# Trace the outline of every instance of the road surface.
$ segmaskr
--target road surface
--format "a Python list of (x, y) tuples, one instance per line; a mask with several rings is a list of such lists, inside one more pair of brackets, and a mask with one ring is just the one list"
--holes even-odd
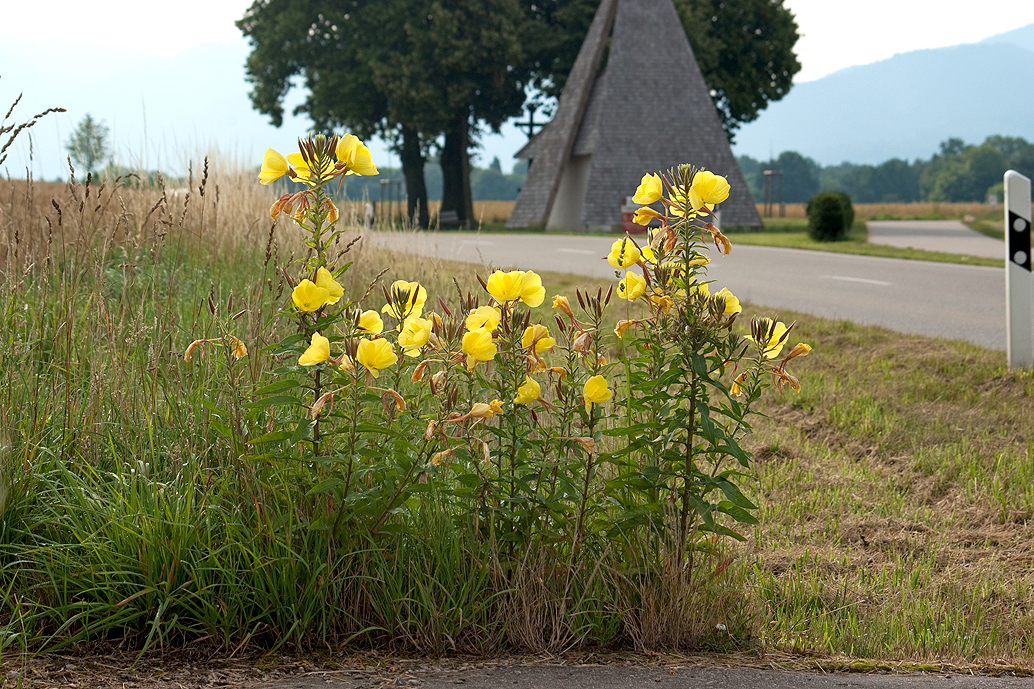
[[(736, 245), (733, 235), (733, 250), (727, 257), (713, 252), (708, 276), (715, 281), (711, 291), (727, 286), (739, 299), (775, 310), (785, 309), (864, 324), (886, 327), (900, 332), (955, 339), (1002, 351), (1006, 350), (1004, 269), (778, 248)], [(387, 233), (370, 233), (364, 242), (417, 254), (495, 267), (567, 272), (599, 278), (613, 276), (615, 270), (603, 259), (615, 238), (596, 236), (454, 232)]]

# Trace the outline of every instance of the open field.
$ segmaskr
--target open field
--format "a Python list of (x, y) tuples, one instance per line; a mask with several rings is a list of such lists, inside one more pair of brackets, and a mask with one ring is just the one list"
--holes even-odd
[[(525, 615), (526, 630), (556, 629), (549, 589), (533, 578), (502, 592), (486, 581), (492, 550), (472, 551), (461, 538), (463, 514), (419, 512), (420, 541), (386, 533), (381, 541), (340, 540), (314, 517), (324, 507), (303, 464), (281, 465), (234, 442), (233, 405), (249, 403), (278, 361), (270, 346), (293, 327), (279, 312), (290, 292), (280, 268), (305, 251), (291, 223), (269, 227), (270, 192), (247, 178), (213, 172), (204, 195), (175, 196), (148, 191), (27, 186), (0, 182), (0, 653), (56, 647), (80, 652), (104, 640), (133, 649), (201, 645), (220, 650), (345, 646), (426, 653), (536, 651), (550, 643), (500, 626), (501, 615)], [(746, 488), (760, 507), (760, 526), (745, 529), (746, 541), (722, 549), (720, 563), (698, 584), (692, 648), (828, 658), (1034, 667), (1034, 439), (1034, 380), (1029, 372), (1008, 372), (1004, 353), (793, 314), (779, 314), (815, 351), (798, 362), (802, 393), (767, 394), (747, 446), (755, 453)], [(363, 295), (384, 267), (388, 278), (419, 279), (431, 293), (452, 300), (454, 276), (463, 289), (476, 289), (473, 267), (370, 251), (353, 245), (345, 294)], [(602, 585), (581, 601), (579, 619), (592, 621), (571, 639), (587, 647), (649, 646), (622, 615), (632, 606)], [(235, 363), (215, 350), (190, 363), (182, 359), (189, 342), (229, 332), (246, 343), (249, 355)], [(547, 294), (609, 288), (609, 284), (547, 273)], [(612, 306), (605, 331), (632, 314)], [(657, 614), (655, 624), (687, 623)], [(535, 312), (551, 319), (548, 301)], [(745, 333), (749, 307), (737, 326)]]

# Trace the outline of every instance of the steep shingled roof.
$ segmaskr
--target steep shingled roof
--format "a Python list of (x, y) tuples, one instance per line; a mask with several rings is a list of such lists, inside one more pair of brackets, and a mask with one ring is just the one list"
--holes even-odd
[[(566, 164), (572, 155), (592, 155), (582, 214), (583, 227), (619, 226), (622, 200), (633, 193), (643, 174), (691, 163), (727, 177), (733, 189), (729, 198), (720, 208), (724, 225), (761, 226), (761, 222), (733, 154), (672, 0), (602, 0), (559, 101), (555, 117), (517, 156), (534, 159), (507, 225), (513, 227), (544, 225), (549, 218)], [(598, 69), (609, 37), (610, 47), (605, 70)]]

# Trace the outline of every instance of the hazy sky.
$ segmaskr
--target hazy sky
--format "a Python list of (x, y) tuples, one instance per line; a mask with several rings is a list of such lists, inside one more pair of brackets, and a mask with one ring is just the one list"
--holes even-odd
[[(785, 0), (784, 4), (795, 14), (802, 36), (796, 47), (803, 66), (798, 81), (812, 80), (846, 66), (869, 63), (905, 51), (979, 41), (985, 37), (1034, 22), (1034, 3), (1029, 0), (985, 0), (979, 4), (966, 0)], [(48, 2), (8, 2), (3, 10), (4, 20), (0, 26), (0, 38), (28, 39), (63, 49), (87, 44), (105, 47), (131, 55), (173, 55), (197, 44), (215, 41), (227, 42), (239, 35), (234, 23), (251, 3), (247, 0), (180, 0), (174, 4), (141, 2), (137, 0), (52, 0)]]
[[(180, 0), (174, 4), (143, 2), (139, 0), (58, 0), (18, 2), (4, 0), (3, 20), (0, 24), (0, 40), (33, 44), (24, 51), (26, 64), (0, 64), (0, 107), (6, 108), (12, 98), (10, 91), (19, 81), (1, 78), (13, 74), (29, 75), (34, 53), (64, 58), (70, 74), (86, 69), (94, 76), (132, 63), (134, 56), (172, 56), (199, 44), (216, 42), (229, 43), (241, 36), (233, 24), (250, 4), (250, 0)], [(795, 13), (801, 35), (796, 49), (803, 68), (795, 80), (809, 81), (845, 67), (877, 61), (901, 52), (979, 41), (983, 38), (1034, 23), (1034, 0), (986, 0), (977, 4), (966, 0), (787, 0), (783, 3)], [(512, 163), (512, 153), (527, 140), (513, 125), (506, 125), (502, 135), (485, 136), (482, 162), (498, 154), (507, 170)], [(32, 83), (18, 88), (45, 93), (46, 83)], [(376, 160), (389, 157), (384, 148), (371, 141)], [(190, 123), (199, 138), (203, 137), (204, 122)], [(61, 124), (58, 135), (66, 139), (71, 123)], [(265, 143), (241, 142), (243, 146), (263, 150)], [(41, 140), (46, 131), (41, 126), (34, 134)], [(36, 145), (43, 150), (47, 142), (40, 140)], [(55, 140), (53, 147), (60, 152), (61, 144)], [(386, 161), (397, 166), (397, 157)]]

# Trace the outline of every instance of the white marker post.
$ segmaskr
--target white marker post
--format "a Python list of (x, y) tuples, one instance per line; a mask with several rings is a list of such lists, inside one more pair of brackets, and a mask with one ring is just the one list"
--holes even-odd
[(1008, 361), (1009, 368), (1031, 368), (1034, 364), (1034, 282), (1031, 271), (1031, 180), (1013, 169), (1004, 174), (1005, 199), (1004, 206), (1006, 242), (1006, 294)]

